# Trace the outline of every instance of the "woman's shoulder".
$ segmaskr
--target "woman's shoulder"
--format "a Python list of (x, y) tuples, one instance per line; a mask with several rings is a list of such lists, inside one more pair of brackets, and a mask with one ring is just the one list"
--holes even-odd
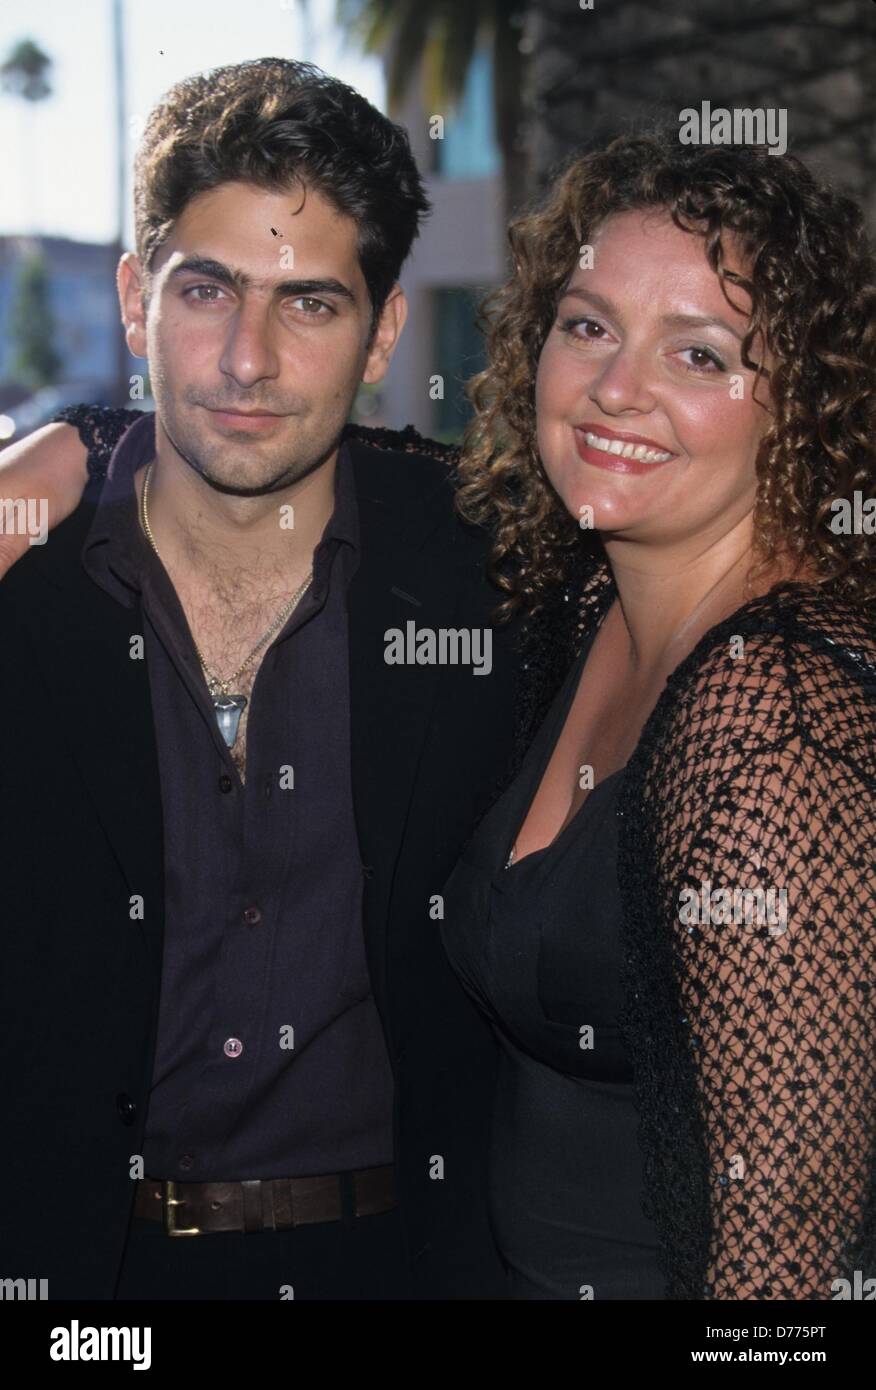
[(712, 756), (733, 752), (743, 757), (792, 737), (845, 757), (864, 740), (876, 743), (876, 626), (868, 610), (818, 584), (786, 581), (744, 605), (707, 632), (667, 681), (666, 697), (655, 711), (655, 739), (678, 749), (677, 737), (683, 731), (689, 757), (702, 757), (705, 744)]
[(857, 673), (869, 681), (876, 681), (876, 612), (836, 593), (828, 586), (800, 585), (785, 597), (780, 595), (777, 608), (782, 630), (786, 632), (790, 650), (801, 655), (805, 652), (821, 652), (853, 675)]
[[(785, 581), (737, 608), (733, 613), (710, 629), (669, 679), (677, 689), (710, 680), (723, 671), (729, 684), (758, 675), (762, 683), (775, 687), (786, 684), (788, 677), (805, 669), (829, 671), (834, 666), (872, 681), (876, 678), (876, 614), (824, 585)], [(819, 655), (826, 659), (819, 667), (816, 659)]]

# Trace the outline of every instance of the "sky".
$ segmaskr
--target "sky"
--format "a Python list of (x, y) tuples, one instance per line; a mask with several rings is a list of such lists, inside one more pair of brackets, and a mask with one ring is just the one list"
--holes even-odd
[[(0, 184), (0, 234), (42, 233), (87, 241), (113, 241), (117, 223), (115, 93), (112, 78), (112, 0), (5, 0), (0, 10), (0, 64), (18, 41), (29, 37), (53, 60), (50, 78), (54, 94), (43, 103), (29, 103), (0, 92), (0, 147), (4, 152)], [(124, 238), (131, 246), (130, 170), (138, 131), (152, 105), (176, 81), (195, 72), (250, 58), (273, 56), (307, 59), (354, 86), (383, 111), (386, 97), (380, 59), (364, 56), (334, 23), (335, 0), (309, 0), (310, 19), (306, 31), (298, 0), (123, 0), (127, 99), (125, 220)]]

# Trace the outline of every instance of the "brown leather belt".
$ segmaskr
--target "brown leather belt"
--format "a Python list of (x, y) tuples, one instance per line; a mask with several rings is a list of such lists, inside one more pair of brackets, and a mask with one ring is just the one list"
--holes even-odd
[(345, 1215), (364, 1216), (382, 1213), (398, 1205), (392, 1164), (345, 1173), (283, 1179), (224, 1182), (182, 1182), (145, 1178), (138, 1180), (134, 1215), (162, 1222), (168, 1235), (176, 1236), (233, 1231), (253, 1232), (288, 1229), (300, 1225), (341, 1219)]

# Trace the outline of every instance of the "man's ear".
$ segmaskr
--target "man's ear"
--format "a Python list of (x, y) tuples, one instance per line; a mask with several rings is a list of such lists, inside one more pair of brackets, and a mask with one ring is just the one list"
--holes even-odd
[(117, 270), (116, 280), (122, 319), (127, 344), (132, 356), (143, 358), (147, 357), (146, 309), (144, 298), (144, 288), (145, 278), (140, 260), (134, 253), (128, 252), (121, 256)]
[(386, 372), (407, 318), (408, 308), (407, 300), (400, 284), (396, 283), (391, 290), (384, 305), (369, 346), (368, 353), (361, 381), (371, 384), (381, 381)]

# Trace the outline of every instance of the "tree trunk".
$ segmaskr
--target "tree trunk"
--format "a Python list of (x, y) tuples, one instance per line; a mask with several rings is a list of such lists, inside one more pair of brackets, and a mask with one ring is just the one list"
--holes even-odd
[(876, 137), (872, 117), (872, 99), (876, 86), (876, 5), (855, 0), (699, 0), (593, 0), (592, 10), (578, 8), (574, 0), (538, 0), (528, 19), (527, 34), (531, 47), (525, 96), (525, 134), (528, 188), (532, 194), (542, 193), (567, 157), (604, 143), (611, 136), (663, 117), (675, 121), (681, 109), (709, 101), (714, 108), (784, 108), (787, 112), (788, 147), (814, 170), (861, 200), (872, 225), (876, 225)]

